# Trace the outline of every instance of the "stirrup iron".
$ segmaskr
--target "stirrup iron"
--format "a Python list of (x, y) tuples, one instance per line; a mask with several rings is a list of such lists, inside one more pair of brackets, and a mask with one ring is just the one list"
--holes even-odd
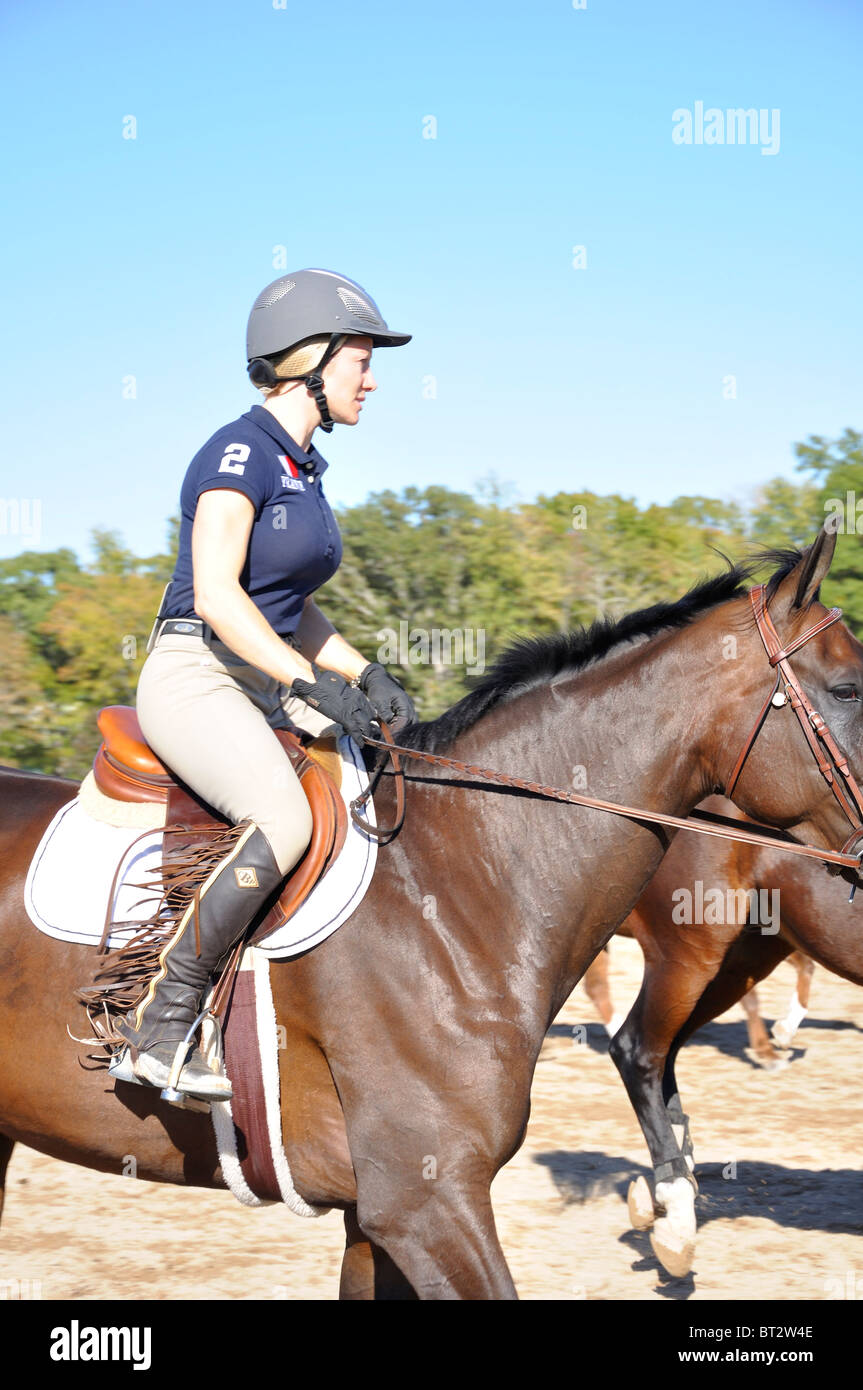
[(179, 1083), (186, 1061), (186, 1056), (199, 1026), (204, 1027), (209, 1021), (210, 1035), (205, 1046), (202, 1032), (202, 1050), (205, 1054), (208, 1066), (215, 1075), (225, 1075), (224, 1066), (224, 1052), (221, 1026), (217, 1017), (208, 1005), (195, 1019), (177, 1048), (169, 1076), (168, 1084), (160, 1092), (161, 1099), (173, 1105), (182, 1105), (189, 1097), (190, 1093), (179, 1089)]

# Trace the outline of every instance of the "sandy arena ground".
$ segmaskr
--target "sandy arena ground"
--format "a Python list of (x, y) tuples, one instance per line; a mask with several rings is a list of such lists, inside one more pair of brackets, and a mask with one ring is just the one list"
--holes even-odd
[[(692, 1118), (700, 1193), (696, 1204), (700, 1233), (695, 1272), (677, 1281), (664, 1273), (652, 1253), (647, 1234), (629, 1230), (625, 1198), (630, 1179), (647, 1170), (647, 1153), (638, 1125), (607, 1053), (607, 1038), (580, 986), (548, 1034), (536, 1073), (531, 1124), (524, 1147), (494, 1182), (493, 1196), (501, 1239), (522, 1300), (826, 1299), (863, 1297), (863, 1116), (857, 1090), (863, 1054), (863, 991), (818, 969), (814, 977), (810, 1015), (797, 1036), (789, 1064), (779, 1072), (766, 1073), (745, 1058), (746, 1026), (739, 1006), (699, 1033), (677, 1066), (685, 1105)], [(343, 1237), (339, 1213), (305, 1221), (276, 1206), (249, 1211), (228, 1194), (172, 1188), (67, 1165), (19, 1146), (12, 1159), (0, 1241), (0, 1298), (201, 1300), (324, 1300), (336, 1298)], [(628, 1007), (640, 984), (641, 956), (635, 941), (612, 941), (611, 978), (616, 1006)], [(783, 1016), (795, 976), (785, 964), (759, 991), (766, 1019)], [(588, 1024), (585, 1042), (574, 1041), (573, 1027)]]

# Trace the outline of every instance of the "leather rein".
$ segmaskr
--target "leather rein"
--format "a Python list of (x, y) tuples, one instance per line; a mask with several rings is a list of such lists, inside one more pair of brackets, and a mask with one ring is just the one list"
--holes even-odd
[(400, 758), (411, 758), (546, 798), (601, 810), (611, 814), (786, 851), (860, 872), (863, 861), (863, 850), (853, 855), (849, 850), (863, 835), (863, 795), (839, 746), (834, 741), (826, 722), (810, 703), (791, 668), (788, 657), (840, 618), (842, 610), (834, 608), (787, 647), (783, 647), (767, 610), (765, 585), (758, 585), (749, 594), (757, 628), (772, 668), (778, 668), (776, 679), (726, 784), (725, 794), (729, 799), (771, 708), (780, 707), (790, 700), (820, 770), (854, 830), (838, 852), (779, 838), (771, 827), (757, 827), (752, 831), (742, 829), (739, 822), (698, 809), (685, 818), (602, 800), (499, 773), (476, 765), (396, 744), (387, 724), (381, 723), (383, 739), (364, 738), (364, 742), (389, 754), (396, 781), (396, 825), (379, 830), (356, 813), (373, 792), (388, 760), (382, 758), (366, 791), (351, 803), (351, 818), (360, 829), (382, 843), (388, 843), (399, 833), (405, 817), (404, 773)]

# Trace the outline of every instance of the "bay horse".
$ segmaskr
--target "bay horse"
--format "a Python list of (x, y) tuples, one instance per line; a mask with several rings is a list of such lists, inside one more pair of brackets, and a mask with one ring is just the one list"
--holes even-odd
[[(346, 1231), (340, 1297), (499, 1300), (518, 1297), (495, 1228), (490, 1192), (493, 1177), (520, 1147), (527, 1126), (533, 1073), (546, 1031), (587, 967), (639, 898), (671, 841), (666, 827), (431, 768), (407, 766), (407, 819), (397, 837), (379, 853), (374, 879), (359, 909), (337, 932), (304, 956), (269, 967), (277, 1021), (288, 1044), (279, 1051), (283, 1141), (297, 1192), (311, 1205), (343, 1209)], [(517, 641), (465, 697), (438, 719), (412, 726), (401, 735), (405, 747), (482, 759), (485, 766), (552, 783), (578, 776), (596, 793), (663, 814), (685, 815), (726, 780), (772, 677), (745, 588), (752, 567), (739, 566), (704, 582), (682, 598), (582, 631)], [(142, 1179), (223, 1188), (210, 1119), (174, 1109), (148, 1088), (128, 1086), (81, 1066), (67, 1035), (75, 991), (93, 970), (90, 949), (47, 938), (32, 927), (24, 911), (22, 883), (46, 824), (77, 789), (70, 781), (8, 769), (0, 774), (0, 863), (4, 867), (0, 935), (0, 1125), (4, 1167), (16, 1139), (57, 1158), (116, 1173), (130, 1154)], [(822, 849), (850, 844), (846, 816), (828, 789), (788, 708), (765, 721), (738, 780), (734, 801), (748, 814)], [(765, 599), (785, 644), (806, 638), (797, 660), (803, 680), (825, 700), (840, 681), (863, 685), (863, 648), (838, 621), (829, 626), (816, 594), (832, 560), (836, 536), (824, 527), (808, 551), (777, 554)], [(836, 721), (856, 775), (863, 771), (863, 730), (858, 719)], [(392, 824), (396, 776), (389, 770), (376, 791), (377, 824)]]
[[(775, 1048), (788, 1049), (809, 1008), (814, 962), (801, 951), (792, 951), (787, 958), (798, 974), (785, 1019), (776, 1020), (769, 1036), (761, 1012), (758, 993), (754, 986), (745, 993), (739, 1001), (745, 1011), (749, 1044), (749, 1055), (756, 1064), (770, 1071), (783, 1067), (787, 1058)], [(612, 998), (608, 959), (609, 947), (605, 946), (589, 966), (582, 980), (582, 984), (609, 1037), (615, 1034), (625, 1020), (625, 1015), (616, 1010)], [(705, 804), (705, 809), (715, 809), (728, 816), (730, 802), (724, 805), (721, 798), (710, 798)], [(634, 933), (630, 926), (632, 915), (618, 930), (615, 937), (633, 938)], [(632, 911), (637, 915), (639, 906)]]
[[(621, 929), (638, 941), (646, 960), (641, 988), (625, 1021), (612, 1038), (609, 1051), (625, 1085), (648, 1146), (656, 1180), (664, 1179), (669, 1161), (694, 1168), (693, 1145), (675, 1074), (675, 1064), (682, 1046), (699, 1029), (738, 1002), (784, 960), (799, 952), (853, 983), (863, 984), (863, 936), (859, 912), (849, 900), (848, 886), (815, 861), (799, 859), (775, 848), (680, 834)], [(643, 1177), (630, 1186), (629, 1212), (637, 1229), (652, 1227), (651, 1240), (655, 1255), (669, 1272), (679, 1277), (688, 1272), (695, 1257), (696, 1225), (694, 1203), (697, 1185), (681, 1181), (658, 1215)], [(684, 909), (699, 895), (710, 907), (696, 923)], [(728, 801), (710, 798), (705, 808), (735, 815)]]

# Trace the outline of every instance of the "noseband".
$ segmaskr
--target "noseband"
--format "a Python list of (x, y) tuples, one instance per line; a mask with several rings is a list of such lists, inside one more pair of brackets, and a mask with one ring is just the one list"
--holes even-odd
[(846, 758), (834, 739), (826, 722), (811, 704), (791, 668), (788, 658), (811, 639), (841, 618), (842, 609), (833, 608), (788, 646), (783, 648), (767, 608), (765, 585), (757, 585), (749, 594), (757, 628), (772, 668), (777, 668), (776, 681), (740, 754), (725, 787), (725, 796), (730, 799), (748, 757), (772, 707), (781, 707), (790, 701), (821, 773), (854, 830), (840, 850), (845, 854), (863, 835), (863, 795), (851, 772)]

